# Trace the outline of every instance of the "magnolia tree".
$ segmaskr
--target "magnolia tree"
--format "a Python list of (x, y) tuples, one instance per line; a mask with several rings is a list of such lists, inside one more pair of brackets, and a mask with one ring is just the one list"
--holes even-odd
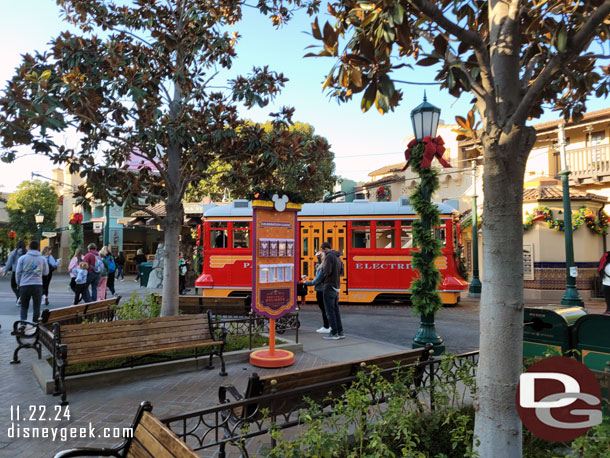
[[(312, 27), (313, 37), (321, 41), (322, 51), (310, 55), (333, 57), (336, 61), (324, 84), (342, 102), (360, 92), (362, 111), (374, 106), (383, 114), (401, 103), (402, 93), (395, 85), (402, 72), (413, 63), (422, 66), (436, 66), (436, 81), (454, 97), (471, 96), (482, 122), (478, 138), (484, 154), (484, 188), (483, 255), (485, 271), (480, 309), (480, 354), (476, 403), (475, 447), (481, 457), (515, 457), (521, 455), (521, 426), (515, 404), (515, 392), (522, 365), (523, 301), (522, 227), (522, 196), (525, 165), (536, 136), (535, 128), (527, 125), (528, 119), (539, 117), (544, 105), (552, 107), (565, 118), (580, 119), (585, 110), (587, 96), (607, 96), (610, 73), (603, 48), (609, 32), (610, 1), (579, 2), (550, 0), (528, 2), (516, 0), (482, 2), (461, 0), (410, 0), (361, 2), (344, 0), (328, 4), (328, 11), (337, 20), (320, 28), (317, 18)], [(457, 118), (465, 135), (475, 135), (473, 114), (466, 118)]]
[[(236, 55), (235, 48), (239, 35), (225, 30), (241, 18), (242, 3), (193, 0), (113, 2), (106, 0), (57, 0), (66, 21), (80, 28), (80, 34), (64, 32), (52, 40), (48, 51), (26, 54), (0, 98), (0, 133), (2, 137), (3, 161), (13, 161), (23, 145), (67, 167), (70, 173), (79, 173), (87, 182), (76, 191), (83, 204), (92, 198), (145, 211), (164, 229), (165, 245), (162, 315), (178, 314), (178, 235), (183, 223), (183, 195), (189, 184), (207, 178), (206, 171), (214, 160), (247, 162), (256, 157), (256, 166), (267, 170), (281, 157), (300, 154), (305, 138), (288, 129), (293, 109), (285, 108), (271, 115), (273, 130), (239, 119), (236, 104), (243, 103), (246, 107), (264, 106), (277, 94), (286, 81), (285, 77), (264, 67), (254, 67), (251, 74), (223, 82), (218, 80), (219, 69), (229, 69)], [(77, 131), (79, 146), (71, 148), (57, 142), (58, 132)], [(160, 219), (146, 207), (157, 202), (165, 202), (166, 216)], [(271, 11), (262, 0), (258, 6), (266, 13)], [(281, 9), (282, 18), (291, 15), (287, 9)]]

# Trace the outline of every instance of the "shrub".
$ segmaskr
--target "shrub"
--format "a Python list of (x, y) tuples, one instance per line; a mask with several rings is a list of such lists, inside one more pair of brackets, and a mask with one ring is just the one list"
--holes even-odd
[(125, 301), (122, 301), (116, 309), (116, 314), (119, 320), (127, 320), (149, 318), (155, 318), (160, 316), (161, 306), (161, 302), (156, 294), (148, 293), (143, 297), (138, 294), (138, 292), (133, 292), (130, 298)]

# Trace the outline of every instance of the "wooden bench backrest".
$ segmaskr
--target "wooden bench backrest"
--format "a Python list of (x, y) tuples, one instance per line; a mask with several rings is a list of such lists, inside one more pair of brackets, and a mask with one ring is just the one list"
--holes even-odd
[(67, 363), (71, 364), (130, 356), (134, 356), (194, 347), (203, 346), (212, 342), (209, 323), (208, 315), (199, 315), (176, 316), (157, 318), (83, 324), (61, 326), (61, 343), (67, 345)]
[(168, 428), (149, 412), (144, 412), (140, 421), (133, 434), (133, 437), (126, 455), (127, 457), (140, 458), (165, 458), (200, 457), (190, 447), (183, 442)]
[(340, 379), (354, 375), (357, 371), (373, 365), (378, 367), (382, 370), (397, 367), (397, 362), (401, 366), (406, 366), (417, 362), (423, 353), (423, 349), (416, 349), (379, 356), (361, 359), (298, 371), (288, 372), (280, 374), (260, 377), (260, 381), (262, 385), (262, 392), (259, 394), (271, 394), (269, 393)]
[[(330, 399), (340, 396), (348, 387), (350, 383), (332, 384), (332, 382), (337, 381), (355, 376), (359, 370), (366, 370), (366, 366), (376, 366), (383, 370), (407, 366), (417, 363), (424, 354), (424, 349), (403, 351), (381, 356), (366, 358), (309, 369), (261, 377), (255, 376), (250, 377), (246, 391), (245, 396), (247, 398), (276, 393), (292, 389), (305, 388), (303, 392), (297, 394), (290, 400), (282, 403), (276, 402), (272, 399), (264, 404), (253, 404), (239, 410), (236, 415), (246, 417), (258, 416), (263, 408), (271, 407), (275, 414), (287, 413), (309, 406), (307, 398), (321, 405), (327, 405)], [(324, 383), (329, 381), (331, 385)]]
[(45, 309), (41, 315), (42, 323), (52, 323), (57, 322), (62, 323), (79, 321), (86, 315), (108, 311), (119, 303), (120, 297), (107, 299), (88, 303), (79, 304), (51, 310)]
[(210, 310), (214, 316), (220, 315), (231, 316), (247, 316), (250, 312), (249, 299), (245, 298), (220, 298), (197, 296), (179, 296), (179, 308), (180, 312), (185, 314), (202, 313)]

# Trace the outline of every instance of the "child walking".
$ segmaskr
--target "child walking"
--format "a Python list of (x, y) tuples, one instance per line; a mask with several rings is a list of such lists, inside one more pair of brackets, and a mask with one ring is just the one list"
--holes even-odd
[(87, 275), (89, 266), (87, 262), (80, 262), (78, 266), (73, 269), (72, 273), (75, 280), (75, 286), (74, 291), (75, 295), (73, 304), (75, 305), (79, 303), (83, 299), (87, 284)]

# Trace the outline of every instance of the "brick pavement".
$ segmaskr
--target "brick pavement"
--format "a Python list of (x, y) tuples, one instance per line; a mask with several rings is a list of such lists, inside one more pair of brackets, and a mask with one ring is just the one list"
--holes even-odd
[[(217, 402), (217, 389), (219, 384), (232, 383), (242, 392), (245, 387), (249, 374), (255, 371), (266, 374), (274, 371), (266, 369), (255, 369), (246, 363), (232, 362), (227, 365), (229, 377), (219, 377), (217, 363), (215, 371), (202, 370), (86, 389), (69, 391), (70, 419), (61, 421), (38, 421), (22, 420), (14, 424), (22, 427), (59, 427), (94, 428), (97, 434), (101, 433), (103, 428), (128, 427), (141, 401), (147, 400), (153, 403), (155, 415), (163, 417), (211, 406)], [(11, 406), (20, 408), (22, 417), (29, 416), (32, 408), (39, 412), (46, 407), (46, 417), (54, 416), (58, 398), (44, 394), (35, 379), (31, 365), (36, 359), (35, 351), (22, 349), (20, 356), (22, 363), (18, 365), (9, 365), (15, 346), (15, 340), (10, 335), (10, 323), (15, 317), (0, 314), (2, 325), (0, 332), (0, 427), (0, 457), (18, 458), (51, 456), (58, 451), (75, 446), (111, 446), (118, 443), (119, 439), (109, 438), (61, 439), (9, 437), (9, 428), (11, 424)], [(296, 353), (296, 363), (289, 370), (296, 370), (324, 365), (334, 361), (349, 360), (359, 357), (396, 351), (397, 346), (352, 335), (348, 335), (348, 340), (328, 342), (320, 340), (320, 336), (313, 332), (317, 317), (314, 307), (307, 307), (310, 317), (300, 334), (300, 340), (304, 342), (304, 353)], [(478, 300), (464, 299), (459, 306), (444, 310), (449, 316), (458, 313), (477, 314)], [(606, 306), (601, 301), (589, 301), (586, 305), (590, 313), (601, 313)], [(120, 283), (125, 291), (138, 289), (136, 284)], [(58, 280), (54, 285), (58, 292), (64, 286)], [(229, 446), (229, 456), (237, 456), (236, 450)], [(527, 305), (544, 304), (549, 301), (536, 301)], [(4, 291), (7, 285), (3, 281), (0, 288)], [(287, 338), (295, 338), (286, 333)]]

